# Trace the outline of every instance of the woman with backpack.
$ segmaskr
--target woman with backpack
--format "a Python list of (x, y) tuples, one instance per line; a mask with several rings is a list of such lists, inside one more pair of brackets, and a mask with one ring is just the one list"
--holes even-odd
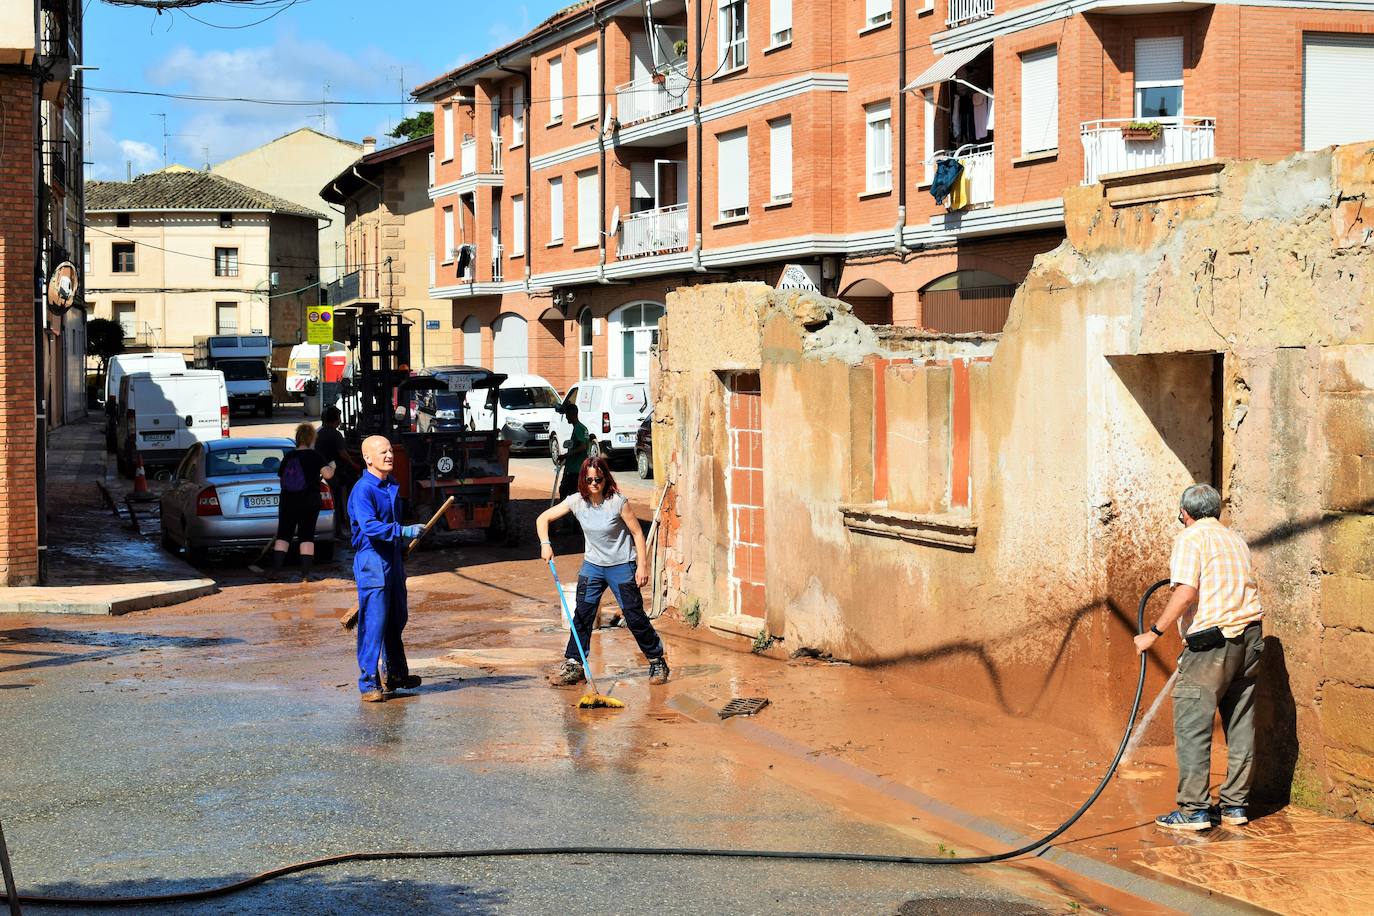
[(281, 570), (293, 537), (298, 537), (302, 582), (309, 581), (314, 558), (316, 525), (322, 505), (320, 482), (334, 477), (333, 463), (326, 465), (321, 454), (313, 450), (316, 434), (314, 427), (308, 423), (302, 423), (294, 430), (296, 447), (285, 454), (278, 468), (278, 474), (281, 479), (277, 533), (273, 548), (272, 566), (266, 577), (274, 581)]

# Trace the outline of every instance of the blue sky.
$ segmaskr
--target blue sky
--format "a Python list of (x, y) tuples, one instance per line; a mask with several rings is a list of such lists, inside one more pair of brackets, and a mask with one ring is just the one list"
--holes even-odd
[(87, 73), (89, 178), (123, 180), (129, 162), (135, 175), (163, 166), (163, 121), (155, 113), (166, 113), (168, 160), (196, 167), (226, 159), (300, 126), (322, 127), (321, 109), (191, 101), (105, 93), (93, 87), (273, 99), (320, 99), (326, 90), (331, 99), (391, 101), (385, 106), (330, 106), (323, 115), (325, 132), (356, 141), (369, 134), (380, 137), (415, 106), (401, 107), (403, 78), (405, 91), (520, 35), (571, 0), (299, 0), (266, 22), (257, 23), (274, 9), (206, 4), (186, 11), (157, 12), (90, 1), (84, 17), (85, 63), (100, 70)]

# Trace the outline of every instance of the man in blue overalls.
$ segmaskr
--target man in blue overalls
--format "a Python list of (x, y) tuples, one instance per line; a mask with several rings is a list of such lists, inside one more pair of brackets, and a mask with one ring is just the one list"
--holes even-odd
[(404, 564), (405, 543), (421, 534), (422, 525), (401, 526), (398, 514), (398, 485), (390, 475), (393, 465), (392, 445), (384, 436), (370, 436), (361, 445), (365, 469), (349, 498), (348, 512), (352, 543), (355, 549), (354, 570), (358, 594), (357, 656), (360, 670), (359, 687), (363, 702), (383, 702), (389, 692), (418, 687), (422, 679), (409, 673), (401, 637), (408, 617)]

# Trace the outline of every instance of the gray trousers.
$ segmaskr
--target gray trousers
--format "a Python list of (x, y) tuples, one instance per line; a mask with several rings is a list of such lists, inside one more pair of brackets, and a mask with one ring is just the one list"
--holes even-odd
[(1219, 791), (1221, 805), (1247, 806), (1253, 774), (1255, 674), (1264, 648), (1261, 626), (1253, 624), (1219, 648), (1198, 652), (1185, 648), (1179, 659), (1177, 681), (1172, 692), (1177, 761), (1179, 772), (1177, 800), (1180, 811), (1207, 810), (1210, 800), (1211, 745), (1215, 715), (1220, 712), (1228, 753), (1227, 776)]

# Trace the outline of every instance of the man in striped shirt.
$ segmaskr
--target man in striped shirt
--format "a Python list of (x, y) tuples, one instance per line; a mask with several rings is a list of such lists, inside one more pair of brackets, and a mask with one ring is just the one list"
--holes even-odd
[(1221, 497), (1212, 486), (1197, 483), (1183, 491), (1178, 519), (1185, 527), (1175, 539), (1171, 560), (1172, 598), (1154, 626), (1134, 639), (1138, 652), (1146, 653), (1166, 628), (1177, 620), (1187, 646), (1179, 657), (1176, 683), (1172, 693), (1179, 778), (1176, 810), (1155, 820), (1164, 829), (1191, 831), (1211, 829), (1209, 785), (1212, 734), (1215, 715), (1220, 712), (1228, 750), (1227, 777), (1220, 790), (1220, 821), (1232, 826), (1246, 823), (1254, 753), (1254, 677), (1263, 650), (1262, 615), (1249, 549), (1242, 537), (1220, 523)]

